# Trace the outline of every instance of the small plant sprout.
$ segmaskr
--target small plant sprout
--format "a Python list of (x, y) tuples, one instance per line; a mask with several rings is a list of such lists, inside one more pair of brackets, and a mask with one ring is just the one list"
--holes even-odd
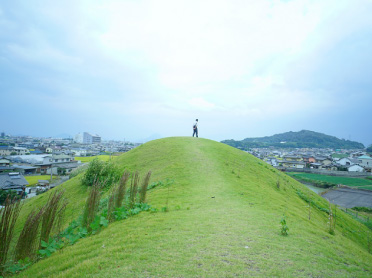
[(332, 235), (336, 234), (335, 233), (335, 222), (334, 217), (331, 206), (331, 204), (329, 201), (329, 223), (328, 221), (329, 225), (329, 233)]
[(278, 179), (276, 183), (277, 189), (280, 189), (280, 181)]
[(285, 236), (289, 235), (288, 234), (289, 229), (286, 222), (286, 218), (284, 214), (280, 222), (281, 226), (281, 235)]

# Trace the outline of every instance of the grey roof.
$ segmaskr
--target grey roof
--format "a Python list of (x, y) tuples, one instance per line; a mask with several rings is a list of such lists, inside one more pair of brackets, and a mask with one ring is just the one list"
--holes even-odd
[(278, 161), (278, 163), (288, 163), (293, 164), (306, 165), (306, 163), (301, 161), (288, 161), (284, 160), (282, 161)]
[(4, 170), (2, 171), (8, 170), (12, 170), (12, 172), (15, 168), (11, 166), (0, 166), (0, 170)]
[(4, 174), (0, 174), (0, 189), (4, 189), (4, 190), (17, 188), (28, 185), (29, 184), (26, 180), (23, 175), (21, 175), (18, 173), (8, 173)]
[(18, 165), (14, 164), (13, 167), (16, 169), (25, 169), (23, 170), (37, 169), (38, 167), (29, 166), (25, 165)]

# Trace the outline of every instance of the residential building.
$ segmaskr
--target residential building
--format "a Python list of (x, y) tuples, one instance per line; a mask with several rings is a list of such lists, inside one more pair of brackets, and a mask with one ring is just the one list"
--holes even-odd
[(364, 167), (370, 169), (372, 168), (372, 157), (371, 157), (367, 155), (362, 155), (364, 156), (361, 156), (357, 158), (359, 162), (359, 165)]
[(281, 166), (287, 168), (298, 168), (302, 169), (305, 168), (306, 163), (301, 161), (279, 161), (279, 166)]
[(0, 156), (0, 166), (9, 166), (10, 164), (10, 160), (9, 160), (5, 158), (1, 158)]
[(0, 146), (0, 156), (20, 155), (24, 155), (29, 154), (29, 150), (25, 148), (21, 147), (4, 146)]
[(332, 160), (326, 157), (315, 157), (315, 159), (317, 163), (321, 163), (323, 165), (328, 165), (332, 163)]
[(365, 171), (363, 167), (357, 164), (352, 165), (348, 166), (347, 165), (347, 170), (350, 172), (363, 172)]
[(347, 157), (349, 158), (342, 158), (337, 161), (337, 163), (343, 166), (348, 166), (356, 164), (360, 163), (359, 162), (359, 160), (357, 159), (351, 158)]
[(0, 174), (0, 189), (5, 190), (13, 190), (17, 191), (18, 194), (20, 194), (24, 191), (25, 187), (25, 186), (29, 184), (24, 177), (20, 173), (16, 172), (11, 172), (13, 173)]

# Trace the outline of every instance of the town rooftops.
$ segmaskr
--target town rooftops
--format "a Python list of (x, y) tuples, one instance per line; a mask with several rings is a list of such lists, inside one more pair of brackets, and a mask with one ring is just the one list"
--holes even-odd
[(370, 156), (364, 155), (357, 158), (360, 159), (365, 159), (372, 160), (372, 158)]
[(23, 175), (21, 175), (17, 172), (10, 172), (12, 173), (0, 174), (0, 189), (5, 189), (3, 190), (19, 188), (23, 186), (25, 186), (29, 184), (26, 180)]

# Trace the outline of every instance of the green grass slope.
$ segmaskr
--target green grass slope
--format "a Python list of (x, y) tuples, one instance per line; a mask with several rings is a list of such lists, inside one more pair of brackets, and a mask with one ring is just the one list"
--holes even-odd
[[(372, 231), (338, 210), (335, 236), (328, 233), (328, 214), (317, 208), (328, 208), (327, 202), (296, 181), (248, 154), (223, 144), (200, 138), (185, 138), (181, 137), (156, 140), (143, 145), (117, 158), (114, 162), (124, 169), (139, 170), (142, 175), (149, 170), (154, 171), (150, 182), (172, 180), (168, 186), (161, 186), (149, 191), (148, 203), (157, 208), (168, 207), (168, 212), (143, 212), (129, 219), (112, 223), (98, 234), (82, 240), (75, 244), (55, 253), (51, 257), (40, 261), (17, 276), (24, 277), (246, 277), (250, 276), (269, 277), (370, 277), (372, 273), (372, 256), (368, 251), (368, 239), (372, 240)], [(64, 186), (72, 199), (66, 215), (78, 214), (87, 192), (75, 178)], [(282, 214), (286, 215), (289, 233), (286, 237), (280, 234), (280, 222)], [(298, 194), (315, 201), (317, 207), (312, 207), (310, 221), (307, 204)], [(42, 202), (36, 198), (34, 202)]]

